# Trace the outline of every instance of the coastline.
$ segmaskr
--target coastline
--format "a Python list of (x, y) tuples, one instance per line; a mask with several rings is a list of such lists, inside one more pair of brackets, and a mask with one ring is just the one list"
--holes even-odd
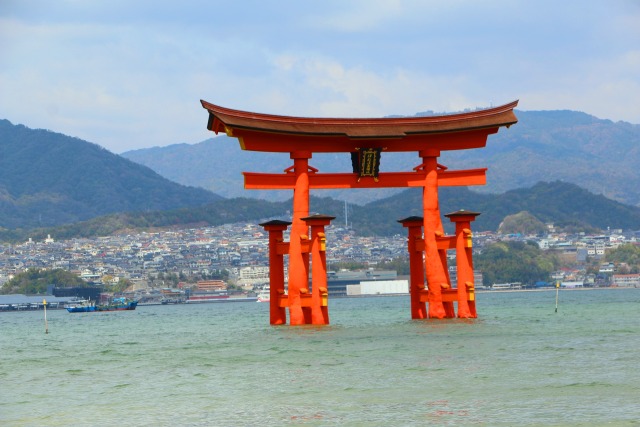
[[(201, 301), (194, 301), (177, 303), (165, 304), (158, 302), (151, 302), (139, 303), (137, 307), (146, 307), (168, 305), (198, 305), (216, 303), (232, 303), (253, 302), (257, 302), (257, 297), (232, 297), (224, 299)], [(503, 289), (499, 290), (481, 289), (476, 290), (475, 293), (479, 294), (502, 293), (527, 293), (552, 292), (556, 290), (555, 286), (550, 288), (532, 289)], [(409, 293), (403, 293), (401, 294), (379, 294), (349, 295), (329, 296), (330, 299), (355, 299), (366, 298), (389, 297), (406, 297), (410, 295)], [(608, 290), (629, 290), (631, 289), (640, 290), (638, 287), (613, 287), (560, 287), (557, 291), (585, 291)], [(33, 311), (43, 310), (42, 303), (38, 307), (34, 306), (24, 307), (22, 305), (17, 309), (10, 309), (4, 308), (0, 309), (0, 313), (28, 312)], [(63, 310), (66, 308), (62, 305), (56, 306), (48, 306), (47, 310)], [(42, 296), (36, 296), (41, 299)], [(44, 296), (45, 298), (50, 296)]]

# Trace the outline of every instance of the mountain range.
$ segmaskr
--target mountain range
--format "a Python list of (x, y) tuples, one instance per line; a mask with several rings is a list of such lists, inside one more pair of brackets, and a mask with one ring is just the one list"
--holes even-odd
[[(515, 222), (533, 218), (544, 228), (543, 223), (554, 223), (557, 229), (573, 232), (581, 231), (596, 232), (607, 228), (640, 229), (640, 208), (610, 200), (601, 195), (595, 195), (573, 184), (558, 181), (550, 183), (539, 183), (530, 188), (509, 191), (499, 195), (477, 193), (463, 187), (442, 188), (440, 192), (440, 210), (444, 214), (462, 209), (481, 212), (472, 225), (473, 231), (496, 231), (507, 218), (513, 218)], [(276, 219), (290, 220), (291, 200), (271, 202), (259, 199), (237, 198), (220, 200), (203, 206), (164, 211), (119, 213), (91, 219), (87, 221), (55, 227), (26, 230), (0, 230), (0, 241), (23, 241), (29, 238), (40, 241), (49, 234), (57, 239), (111, 235), (127, 230), (142, 229), (146, 230), (169, 227), (213, 226), (235, 222), (248, 222), (259, 223), (267, 219)], [(412, 188), (391, 197), (371, 202), (363, 206), (351, 205), (328, 197), (310, 197), (310, 212), (334, 216), (333, 225), (350, 227), (359, 235), (366, 236), (403, 234), (407, 232), (397, 221), (412, 215), (422, 216), (422, 197), (420, 189)], [(451, 223), (443, 216), (443, 225), (448, 233), (454, 231)]]
[(201, 205), (221, 199), (218, 195), (203, 189), (178, 184), (163, 177), (149, 168), (112, 153), (98, 145), (47, 130), (31, 129), (21, 125), (14, 125), (6, 120), (0, 120), (0, 228), (25, 228), (56, 225), (84, 220), (111, 213), (131, 211), (154, 211)]
[[(288, 156), (265, 153), (241, 152), (235, 139), (220, 137), (197, 144), (180, 144), (125, 153), (130, 159), (146, 158), (148, 163), (166, 165), (157, 169), (176, 180), (207, 173), (213, 187), (226, 196), (243, 195), (243, 199), (228, 199), (205, 189), (176, 183), (147, 167), (86, 141), (46, 130), (35, 130), (0, 119), (0, 238), (21, 239), (25, 233), (36, 236), (46, 232), (58, 233), (57, 238), (85, 235), (103, 235), (127, 228), (146, 228), (193, 224), (210, 225), (239, 221), (255, 221), (276, 217), (289, 219), (291, 206), (291, 192), (285, 191), (271, 201), (247, 198), (252, 193), (242, 190), (241, 170), (280, 172), (290, 164)], [(466, 153), (452, 153), (459, 157), (444, 164), (471, 167), (489, 166), (489, 176), (495, 166), (500, 174), (515, 168), (535, 182), (496, 195), (481, 188), (440, 188), (441, 213), (464, 209), (482, 212), (473, 226), (477, 230), (496, 230), (505, 217), (525, 211), (539, 220), (569, 227), (625, 228), (640, 229), (640, 208), (609, 199), (557, 178), (545, 165), (561, 161), (563, 174), (582, 168), (599, 169), (595, 172), (585, 171), (584, 177), (606, 170), (614, 171), (600, 176), (609, 193), (631, 200), (637, 192), (638, 177), (631, 160), (637, 156), (637, 125), (604, 121), (576, 112), (518, 112), (521, 123), (490, 138), (487, 148)], [(395, 194), (384, 194), (372, 189), (359, 205), (354, 199), (348, 205), (349, 225), (363, 235), (403, 233), (396, 220), (412, 215), (421, 215), (421, 192), (417, 189), (401, 190)], [(345, 202), (328, 197), (328, 192), (312, 192), (311, 211), (336, 216), (336, 224), (345, 221)], [(343, 159), (336, 155), (314, 156), (315, 166), (327, 171), (346, 171), (350, 166), (350, 159)], [(597, 139), (584, 129), (599, 130), (600, 139), (609, 141), (610, 152), (586, 155), (584, 151), (593, 145), (576, 143), (571, 134), (580, 142)], [(409, 170), (416, 160), (406, 156), (383, 156), (384, 170)], [(493, 189), (508, 188), (520, 177), (515, 171), (505, 183), (493, 176)], [(582, 153), (574, 158), (569, 146), (584, 146)], [(526, 130), (523, 135), (510, 134), (518, 125)], [(572, 122), (571, 132), (554, 128)], [(626, 154), (612, 155), (613, 150), (625, 148)], [(539, 147), (535, 153), (523, 154), (532, 147)], [(515, 138), (509, 144), (499, 137), (506, 138)], [(504, 160), (514, 159), (514, 165)], [(618, 159), (619, 167), (612, 165)]]
[[(560, 110), (556, 111), (516, 111), (518, 123), (489, 137), (486, 148), (444, 152), (438, 161), (453, 170), (458, 169), (488, 167), (486, 186), (474, 188), (478, 192), (495, 194), (514, 189), (529, 187), (541, 181), (562, 181), (575, 184), (590, 191), (627, 204), (640, 205), (640, 125), (599, 119), (583, 112)], [(165, 177), (182, 184), (205, 188), (225, 197), (259, 197), (271, 200), (284, 200), (292, 196), (289, 192), (244, 191), (241, 171), (262, 172), (281, 172), (292, 164), (288, 154), (261, 153), (241, 150), (237, 139), (222, 135), (194, 144), (180, 144), (124, 152), (122, 156), (149, 167)], [(362, 204), (398, 193), (403, 189), (384, 189), (380, 190), (322, 190), (317, 194)], [(409, 171), (422, 162), (415, 153), (382, 153), (380, 171)], [(314, 154), (309, 164), (323, 172), (349, 171), (351, 167), (350, 157), (342, 154)]]

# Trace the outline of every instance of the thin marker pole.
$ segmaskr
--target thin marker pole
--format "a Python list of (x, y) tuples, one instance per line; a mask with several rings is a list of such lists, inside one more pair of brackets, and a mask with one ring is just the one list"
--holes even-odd
[(556, 314), (558, 311), (558, 295), (560, 286), (560, 282), (558, 281), (556, 281), (556, 297), (555, 310)]
[(46, 310), (46, 306), (47, 304), (46, 299), (43, 299), (44, 314), (45, 330), (45, 334), (48, 334), (48, 324)]

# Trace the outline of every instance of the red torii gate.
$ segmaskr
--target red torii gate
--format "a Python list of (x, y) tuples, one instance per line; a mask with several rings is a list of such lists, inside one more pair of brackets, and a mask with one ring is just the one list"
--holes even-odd
[[(477, 317), (475, 306), (470, 222), (479, 214), (462, 210), (445, 216), (456, 224), (455, 236), (445, 236), (439, 211), (438, 186), (485, 185), (487, 168), (451, 171), (436, 162), (442, 151), (485, 147), (488, 135), (518, 122), (513, 110), (519, 101), (492, 108), (457, 114), (421, 117), (383, 118), (308, 118), (272, 115), (228, 109), (201, 100), (202, 105), (209, 113), (207, 128), (216, 133), (223, 132), (238, 139), (243, 150), (289, 153), (294, 163), (281, 174), (244, 172), (246, 189), (293, 189), (293, 222), (275, 221), (261, 224), (269, 233), (270, 261), (270, 324), (286, 324), (285, 306), (289, 308), (290, 325), (329, 324), (324, 229), (334, 218), (321, 215), (309, 216), (309, 189), (423, 187), (423, 217), (412, 217), (399, 221), (408, 229), (411, 276), (411, 311), (413, 319), (455, 317), (454, 302), (458, 303), (458, 317), (467, 318)], [(351, 154), (353, 171), (349, 173), (322, 173), (308, 164), (313, 153), (343, 152)], [(390, 152), (416, 151), (422, 162), (410, 172), (378, 172), (381, 151)], [(446, 253), (450, 249), (456, 250), (458, 283), (456, 289), (452, 287), (447, 268)], [(284, 286), (284, 254), (289, 256), (288, 294)], [(283, 242), (283, 232), (291, 225), (289, 242)], [(311, 293), (309, 289), (309, 265), (312, 269)]]

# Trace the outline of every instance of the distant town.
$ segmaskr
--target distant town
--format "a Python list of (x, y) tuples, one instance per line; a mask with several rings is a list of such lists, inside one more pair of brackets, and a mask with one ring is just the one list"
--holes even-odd
[[(241, 296), (254, 295), (269, 282), (268, 251), (268, 235), (258, 224), (231, 224), (223, 226), (117, 235), (92, 239), (78, 238), (59, 242), (50, 236), (42, 241), (29, 240), (16, 245), (0, 244), (0, 286), (18, 274), (30, 268), (67, 270), (95, 285), (104, 285), (107, 289), (124, 278), (132, 284), (130, 291), (143, 300), (146, 294), (150, 302), (156, 297), (166, 298), (179, 296), (183, 288), (196, 288), (200, 282), (203, 288), (211, 287), (213, 283), (223, 282)], [(536, 242), (542, 250), (554, 249), (567, 265), (576, 266), (554, 272), (549, 280), (553, 283), (559, 282), (565, 287), (600, 286), (640, 287), (640, 274), (631, 274), (627, 267), (606, 262), (599, 263), (599, 274), (588, 274), (585, 265), (588, 259), (603, 260), (607, 251), (622, 244), (639, 242), (637, 233), (620, 230), (608, 230), (599, 235), (558, 233), (552, 224), (548, 224), (545, 236), (500, 235), (492, 232), (474, 233), (474, 252), (480, 252), (486, 245), (503, 240), (523, 240)], [(327, 228), (327, 263), (330, 271), (334, 265), (361, 264), (366, 266), (367, 273), (360, 277), (385, 280), (401, 278), (393, 272), (370, 274), (379, 264), (407, 256), (406, 235), (398, 235), (391, 237), (359, 237), (349, 228), (332, 226)], [(482, 274), (479, 270), (476, 274), (476, 289), (500, 289), (521, 287), (518, 283), (503, 284), (483, 283)], [(346, 294), (343, 286), (342, 291), (334, 294)], [(456, 275), (454, 266), (450, 274)]]

